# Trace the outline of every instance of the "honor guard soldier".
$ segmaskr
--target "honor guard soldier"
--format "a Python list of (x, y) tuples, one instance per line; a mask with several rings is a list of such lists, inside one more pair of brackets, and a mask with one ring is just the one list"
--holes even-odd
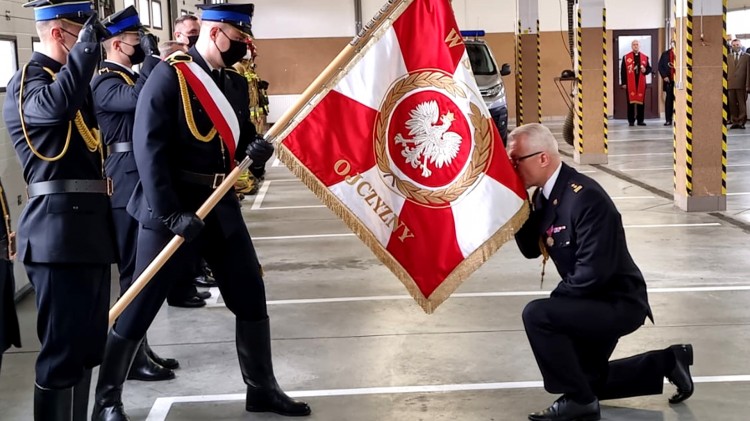
[(130, 363), (139, 343), (164, 301), (170, 286), (198, 256), (203, 256), (213, 270), (227, 307), (236, 316), (236, 344), (242, 376), (247, 386), (245, 409), (251, 412), (273, 412), (290, 416), (310, 415), (309, 405), (291, 399), (279, 387), (272, 367), (270, 330), (261, 268), (234, 192), (230, 190), (202, 222), (195, 213), (234, 165), (234, 159), (241, 160), (247, 155), (253, 162), (251, 169), (262, 176), (264, 164), (274, 154), (272, 145), (256, 135), (256, 131), (248, 119), (249, 112), (246, 80), (234, 71), (225, 70), (244, 56), (247, 50), (245, 41), (251, 32), (252, 4), (198, 5), (203, 10), (200, 35), (196, 45), (185, 54), (174, 55), (154, 68), (138, 99), (133, 140), (135, 158), (140, 178), (127, 209), (141, 223), (138, 238), (136, 273), (140, 273), (157, 255), (175, 235), (184, 237), (186, 242), (124, 311), (109, 335), (96, 392), (93, 420), (127, 420), (121, 399), (122, 389)]
[[(99, 75), (95, 77), (91, 84), (95, 111), (102, 139), (107, 149), (105, 164), (106, 175), (111, 178), (113, 186), (111, 202), (119, 255), (119, 272), (120, 294), (124, 293), (133, 282), (138, 230), (138, 222), (128, 214), (125, 208), (138, 180), (138, 175), (133, 153), (132, 133), (137, 98), (150, 72), (160, 61), (157, 41), (153, 35), (145, 32), (141, 25), (138, 14), (132, 5), (106, 18), (102, 23), (112, 35), (103, 42), (107, 58), (100, 66)], [(147, 381), (169, 380), (175, 377), (173, 370), (180, 365), (175, 359), (162, 359), (152, 352), (145, 336), (134, 358), (128, 378)], [(140, 73), (135, 73), (131, 67), (142, 63)]]
[(621, 217), (613, 202), (598, 183), (561, 162), (556, 140), (547, 127), (534, 123), (518, 127), (509, 135), (508, 152), (511, 161), (527, 187), (538, 187), (532, 197), (533, 209), (528, 219), (516, 235), (516, 241), (525, 258), (536, 258), (543, 254), (552, 259), (562, 279), (548, 298), (531, 301), (523, 310), (523, 322), (533, 352), (543, 377), (547, 392), (564, 394), (547, 409), (528, 415), (531, 421), (547, 421), (600, 420), (599, 400), (614, 399), (662, 393), (665, 377), (677, 387), (677, 392), (669, 399), (669, 403), (680, 403), (693, 394), (693, 382), (688, 368), (693, 362), (692, 345), (673, 345), (667, 348), (613, 361), (608, 361), (620, 338), (638, 329), (647, 317), (652, 319), (644, 278), (628, 251)]
[(10, 346), (21, 347), (19, 327), (14, 298), (15, 294), (15, 283), (12, 260), (15, 256), (15, 234), (11, 229), (11, 223), (7, 198), (1, 182), (0, 183), (0, 210), (2, 211), (0, 223), (0, 370), (2, 366), (2, 355)]
[(94, 117), (89, 85), (100, 58), (100, 43), (107, 35), (89, 1), (37, 0), (23, 6), (34, 7), (36, 28), (41, 44), (39, 51), (33, 53), (29, 62), (13, 76), (8, 85), (3, 111), (6, 126), (20, 162), (27, 187), (28, 201), (18, 221), (18, 260), (24, 264), (28, 277), (36, 292), (37, 328), (41, 348), (37, 359), (34, 398), (34, 419), (39, 420), (82, 420), (86, 418), (91, 368), (101, 363), (106, 337), (110, 296), (110, 265), (117, 260), (109, 197), (111, 186), (103, 177), (103, 152)]

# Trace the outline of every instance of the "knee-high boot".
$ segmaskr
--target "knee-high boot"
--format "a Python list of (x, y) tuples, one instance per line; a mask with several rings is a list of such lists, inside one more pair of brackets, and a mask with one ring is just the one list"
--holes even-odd
[(95, 402), (91, 421), (128, 421), (129, 419), (124, 409), (121, 398), (123, 385), (137, 349), (141, 340), (130, 340), (119, 335), (112, 329), (109, 334), (105, 349), (103, 362), (100, 368), (95, 394)]
[(143, 340), (144, 348), (146, 353), (151, 360), (165, 368), (169, 369), (174, 370), (179, 368), (179, 363), (176, 359), (172, 358), (163, 358), (156, 354), (153, 350), (148, 343), (146, 334)]
[(248, 385), (246, 399), (246, 410), (250, 412), (273, 412), (287, 416), (305, 416), (311, 414), (311, 409), (306, 403), (293, 400), (282, 391), (277, 382), (272, 368), (269, 319), (267, 318), (260, 321), (252, 322), (237, 320), (236, 329), (236, 344), (240, 366), (244, 381)]
[(174, 372), (170, 369), (162, 366), (151, 359), (148, 354), (146, 348), (146, 341), (144, 337), (137, 349), (127, 377), (128, 380), (155, 381), (171, 380), (175, 378)]
[(91, 379), (91, 369), (86, 369), (81, 380), (73, 387), (73, 414), (72, 421), (87, 421), (89, 413), (88, 411), (89, 395)]
[(72, 404), (73, 388), (59, 389), (45, 389), (35, 385), (34, 396), (34, 421), (70, 421), (72, 418)]

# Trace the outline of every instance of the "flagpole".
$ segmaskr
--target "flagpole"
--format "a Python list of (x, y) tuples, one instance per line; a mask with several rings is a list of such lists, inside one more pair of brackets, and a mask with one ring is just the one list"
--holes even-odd
[(358, 53), (362, 46), (368, 42), (370, 38), (399, 8), (408, 6), (413, 0), (389, 0), (378, 12), (334, 59), (313, 81), (305, 90), (291, 107), (287, 109), (272, 127), (268, 131), (265, 136), (267, 140), (272, 141), (290, 125), (294, 118), (314, 96), (318, 94), (332, 78), (342, 71), (346, 64)]
[[(304, 91), (297, 100), (277, 121), (265, 135), (265, 139), (270, 142), (274, 142), (276, 137), (286, 129), (295, 117), (302, 109), (325, 85), (329, 81), (343, 69), (344, 65), (352, 59), (373, 34), (377, 30), (401, 7), (409, 4), (414, 0), (389, 0), (372, 19)], [(145, 269), (109, 311), (109, 322), (111, 326), (114, 322), (164, 265), (184, 242), (185, 238), (175, 235), (165, 247)], [(195, 213), (202, 221), (235, 183), (242, 172), (250, 166), (251, 161), (247, 156), (240, 164), (231, 171)]]

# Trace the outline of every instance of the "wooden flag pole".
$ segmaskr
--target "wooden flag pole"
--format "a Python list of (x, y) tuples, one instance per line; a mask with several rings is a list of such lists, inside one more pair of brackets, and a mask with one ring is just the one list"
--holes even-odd
[[(379, 12), (304, 91), (294, 105), (287, 110), (269, 130), (265, 136), (266, 140), (273, 142), (278, 135), (291, 123), (293, 119), (302, 109), (330, 80), (341, 72), (346, 64), (357, 54), (361, 46), (365, 44), (371, 36), (397, 9), (410, 3), (414, 0), (389, 0)], [(128, 289), (109, 311), (109, 323), (112, 324), (135, 298), (184, 242), (185, 238), (175, 235), (165, 247), (138, 277)], [(231, 171), (195, 213), (202, 221), (235, 183), (242, 171), (248, 168), (252, 162), (247, 156), (240, 164)]]

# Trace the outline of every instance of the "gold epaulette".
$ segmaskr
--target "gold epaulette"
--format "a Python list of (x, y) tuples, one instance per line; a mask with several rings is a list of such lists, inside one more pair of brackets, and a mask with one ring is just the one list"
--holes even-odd
[(166, 57), (165, 61), (171, 65), (183, 62), (188, 63), (193, 61), (193, 57), (181, 51), (177, 51)]

